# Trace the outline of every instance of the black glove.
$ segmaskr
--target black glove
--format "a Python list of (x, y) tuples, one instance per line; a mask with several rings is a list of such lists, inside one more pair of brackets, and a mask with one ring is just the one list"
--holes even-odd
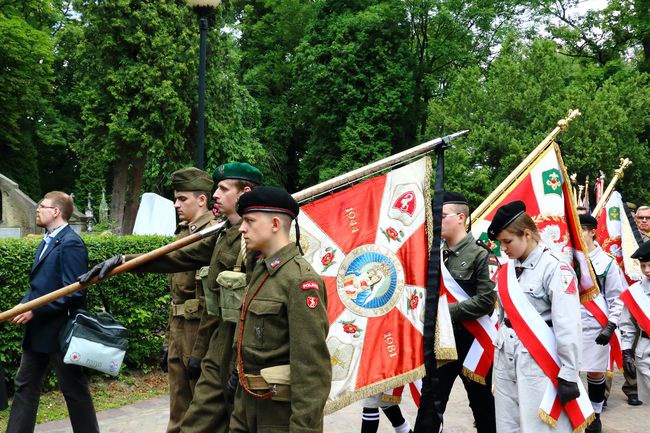
[(227, 403), (233, 405), (235, 400), (235, 396), (239, 382), (238, 374), (236, 370), (233, 370), (226, 384), (224, 392), (224, 396)]
[(624, 371), (626, 375), (632, 377), (636, 377), (636, 368), (634, 358), (634, 354), (632, 349), (627, 349), (623, 350), (622, 349), (623, 367)]
[(159, 358), (159, 365), (162, 371), (166, 373), (167, 371), (168, 373), (168, 346), (163, 346), (160, 353)]
[(193, 357), (190, 357), (188, 363), (187, 370), (188, 374), (188, 378), (191, 380), (198, 380), (200, 376), (201, 372), (201, 360), (197, 358)]
[(596, 337), (595, 342), (599, 345), (608, 345), (612, 337), (617, 326), (612, 322), (607, 322), (607, 323), (598, 336)]
[(110, 271), (120, 265), (124, 262), (124, 255), (116, 255), (96, 265), (89, 271), (77, 277), (77, 281), (82, 284), (86, 284), (87, 283), (96, 276), (98, 276), (99, 280), (103, 279)]
[(570, 382), (558, 377), (557, 379), (558, 383), (557, 393), (561, 404), (563, 406), (569, 402), (579, 397), (580, 393), (577, 382)]

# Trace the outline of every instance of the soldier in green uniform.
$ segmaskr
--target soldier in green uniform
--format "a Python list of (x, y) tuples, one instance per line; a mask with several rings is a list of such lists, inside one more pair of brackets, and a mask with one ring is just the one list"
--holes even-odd
[(323, 432), (323, 409), (329, 393), (331, 381), (331, 363), (326, 341), (329, 325), (326, 309), (326, 290), (323, 281), (303, 257), (296, 245), (291, 242), (289, 233), (292, 220), (298, 216), (299, 208), (294, 199), (284, 190), (270, 187), (261, 187), (239, 197), (238, 212), (244, 218), (240, 228), (249, 251), (258, 251), (260, 255), (253, 267), (243, 306), (237, 336), (237, 375), (240, 385), (236, 392), (235, 408), (230, 425), (230, 433), (258, 432), (273, 433), (312, 433)]
[(475, 338), (473, 334), (463, 325), (463, 321), (477, 319), (484, 315), (491, 316), (496, 302), (496, 294), (493, 283), (489, 275), (487, 251), (476, 244), (476, 240), (471, 233), (466, 233), (465, 224), (470, 214), (467, 201), (462, 193), (450, 191), (444, 193), (443, 202), (441, 235), (445, 242), (442, 248), (444, 264), (453, 278), (469, 297), (464, 301), (449, 304), (449, 310), (453, 325), (458, 356), (458, 360), (446, 364), (435, 371), (439, 381), (439, 394), (441, 402), (439, 409), (441, 418), (445, 411), (449, 396), (456, 378), (460, 376), (467, 393), (478, 433), (491, 433), (496, 432), (494, 399), (491, 390), (491, 369), (486, 376), (483, 384), (469, 378), (463, 374), (463, 363)]
[[(207, 433), (227, 433), (232, 406), (226, 402), (224, 394), (224, 384), (228, 377), (233, 365), (232, 357), (235, 323), (221, 320), (220, 309), (209, 311), (209, 305), (220, 305), (220, 288), (217, 282), (218, 276), (224, 271), (231, 271), (235, 266), (242, 250), (241, 236), (239, 232), (241, 218), (236, 211), (236, 204), (239, 196), (250, 191), (262, 182), (262, 174), (258, 169), (247, 163), (233, 162), (217, 167), (213, 174), (213, 178), (216, 188), (213, 196), (220, 212), (226, 217), (225, 225), (218, 235), (212, 236), (165, 255), (136, 269), (137, 272), (156, 272), (169, 273), (194, 270), (209, 264), (207, 275), (206, 307), (203, 311), (198, 333), (197, 341), (209, 341), (206, 354), (201, 363), (200, 376), (195, 386), (194, 397), (181, 424), (181, 432), (186, 433), (202, 432)], [(125, 256), (117, 256), (95, 266), (91, 271), (80, 278), (81, 282), (88, 281), (96, 275), (102, 278), (112, 269), (123, 262)]]
[[(170, 396), (170, 417), (167, 429), (167, 433), (179, 433), (180, 423), (191, 402), (196, 382), (195, 375), (191, 374), (189, 362), (191, 358), (202, 359), (205, 354), (207, 343), (201, 340), (196, 341), (201, 317), (204, 307), (202, 288), (196, 279), (196, 270), (171, 274), (169, 278), (172, 302), (168, 328), (164, 345), (161, 355), (161, 368), (168, 373)], [(208, 226), (214, 218), (208, 208), (209, 198), (213, 188), (213, 181), (210, 175), (199, 169), (190, 167), (172, 173), (172, 183), (175, 193), (175, 207), (180, 220), (175, 233), (177, 239), (185, 237)]]

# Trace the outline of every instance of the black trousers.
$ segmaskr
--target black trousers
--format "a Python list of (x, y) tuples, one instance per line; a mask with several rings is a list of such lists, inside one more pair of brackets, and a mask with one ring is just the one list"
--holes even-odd
[(99, 433), (99, 429), (92, 399), (82, 367), (64, 364), (60, 353), (46, 354), (25, 350), (22, 355), (20, 366), (15, 379), (15, 391), (7, 428), (7, 433), (33, 433), (35, 425), (40, 396), (42, 381), (48, 369), (48, 364), (52, 366), (57, 376), (59, 387), (65, 399), (74, 433)]
[(6, 409), (8, 406), (8, 401), (5, 380), (5, 375), (3, 366), (1, 362), (0, 363), (0, 411)]
[[(473, 381), (462, 375), (462, 365), (474, 339), (471, 333), (464, 328), (454, 330), (458, 356), (458, 360), (444, 365), (436, 370), (436, 375), (438, 379), (438, 394), (440, 405), (438, 409), (441, 419), (445, 411), (453, 385), (457, 377), (460, 376), (467, 393), (470, 407), (473, 413), (476, 427), (478, 433), (496, 433), (494, 398), (492, 392), (492, 369), (488, 372), (485, 385)], [(438, 432), (441, 425), (436, 425), (432, 431)]]

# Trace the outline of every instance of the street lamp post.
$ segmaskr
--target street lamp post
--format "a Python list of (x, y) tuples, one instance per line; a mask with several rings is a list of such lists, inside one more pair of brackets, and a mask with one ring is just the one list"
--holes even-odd
[(186, 0), (188, 5), (197, 13), (199, 20), (200, 39), (199, 62), (199, 86), (197, 121), (197, 134), (196, 138), (197, 144), (196, 167), (203, 170), (205, 165), (204, 160), (205, 152), (204, 148), (205, 134), (204, 128), (205, 126), (205, 87), (206, 65), (206, 44), (208, 25), (208, 17), (211, 11), (215, 9), (221, 2), (221, 0)]

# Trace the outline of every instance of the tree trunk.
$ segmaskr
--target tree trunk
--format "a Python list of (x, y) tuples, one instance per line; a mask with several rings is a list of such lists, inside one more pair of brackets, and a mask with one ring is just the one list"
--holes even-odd
[(122, 230), (124, 215), (124, 208), (127, 186), (129, 160), (123, 153), (113, 164), (113, 181), (110, 208), (110, 214), (112, 229), (116, 234), (122, 234)]
[(121, 156), (114, 164), (111, 206), (111, 219), (114, 225), (113, 230), (116, 234), (120, 234), (124, 235), (132, 233), (139, 204), (146, 160), (146, 156), (132, 158), (128, 152), (121, 152)]
[(146, 156), (143, 156), (134, 160), (131, 165), (129, 178), (131, 179), (125, 205), (122, 229), (122, 234), (130, 234), (132, 233), (139, 206), (143, 182), (143, 178), (146, 162)]

